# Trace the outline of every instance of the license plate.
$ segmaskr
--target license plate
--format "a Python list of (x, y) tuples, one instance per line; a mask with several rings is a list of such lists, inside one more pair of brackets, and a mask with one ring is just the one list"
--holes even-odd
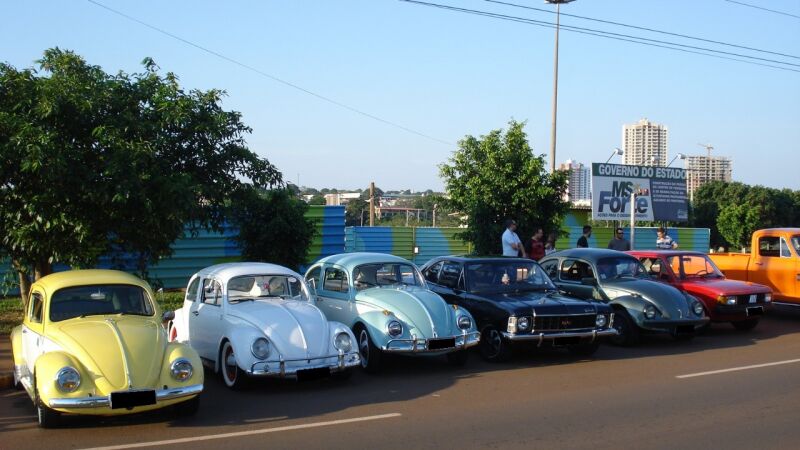
[(757, 295), (754, 294), (749, 296), (749, 303), (753, 304), (757, 303)]
[(326, 367), (309, 369), (302, 370), (298, 370), (296, 373), (298, 381), (308, 380), (322, 378), (330, 376), (330, 369)]
[(581, 338), (579, 337), (563, 337), (559, 338), (555, 338), (553, 341), (553, 346), (558, 346), (575, 345), (580, 344)]
[(156, 404), (156, 394), (154, 390), (145, 390), (141, 391), (134, 391), (112, 392), (110, 396), (110, 405), (111, 409), (132, 408), (132, 407), (150, 405)]
[(690, 325), (682, 325), (680, 326), (676, 326), (676, 334), (689, 334), (694, 333), (694, 326)]
[(444, 339), (430, 339), (428, 342), (428, 350), (434, 350), (451, 348), (455, 347), (455, 338), (446, 338)]
[(748, 307), (747, 310), (747, 316), (758, 316), (763, 315), (763, 307)]

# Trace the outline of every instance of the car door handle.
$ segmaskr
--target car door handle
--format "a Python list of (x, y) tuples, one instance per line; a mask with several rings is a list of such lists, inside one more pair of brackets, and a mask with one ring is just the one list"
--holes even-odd
[(196, 316), (200, 315), (199, 314), (199, 311), (192, 311), (192, 314)]
[(755, 265), (763, 265), (763, 262), (754, 262)]

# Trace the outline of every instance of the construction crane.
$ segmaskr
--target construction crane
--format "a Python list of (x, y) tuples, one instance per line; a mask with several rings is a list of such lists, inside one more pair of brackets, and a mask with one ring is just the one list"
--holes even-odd
[(705, 148), (707, 151), (707, 156), (710, 160), (711, 155), (711, 151), (715, 148), (710, 144), (705, 144), (699, 143), (696, 145), (698, 145)]

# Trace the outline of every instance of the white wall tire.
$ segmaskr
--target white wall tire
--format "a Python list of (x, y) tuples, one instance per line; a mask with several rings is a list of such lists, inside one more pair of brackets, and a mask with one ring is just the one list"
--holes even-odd
[(226, 340), (221, 347), (219, 359), (219, 368), (223, 381), (228, 388), (233, 389), (240, 389), (246, 384), (246, 374), (239, 368), (234, 350), (232, 344)]

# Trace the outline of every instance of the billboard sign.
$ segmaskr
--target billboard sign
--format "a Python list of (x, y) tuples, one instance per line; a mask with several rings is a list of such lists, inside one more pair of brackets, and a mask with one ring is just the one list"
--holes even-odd
[(636, 221), (662, 221), (683, 222), (688, 221), (688, 204), (686, 180), (686, 170), (679, 168), (592, 163), (592, 219), (597, 220), (630, 220), (630, 197), (633, 192), (637, 193), (634, 206)]

